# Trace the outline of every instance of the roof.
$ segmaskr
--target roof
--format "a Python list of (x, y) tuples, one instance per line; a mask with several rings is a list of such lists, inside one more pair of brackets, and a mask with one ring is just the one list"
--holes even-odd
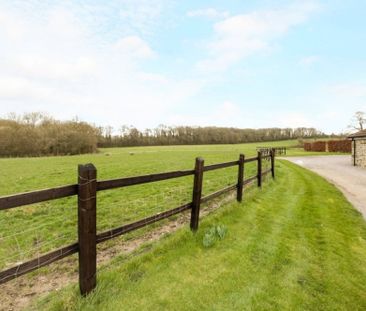
[(362, 130), (353, 134), (349, 135), (348, 138), (358, 138), (365, 137), (366, 139), (366, 129), (364, 130)]

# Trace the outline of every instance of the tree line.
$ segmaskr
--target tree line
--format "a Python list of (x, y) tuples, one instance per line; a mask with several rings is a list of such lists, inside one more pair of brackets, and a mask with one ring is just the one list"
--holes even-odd
[(294, 129), (287, 128), (241, 129), (237, 128), (211, 127), (173, 126), (160, 125), (153, 129), (140, 130), (133, 126), (122, 126), (117, 134), (111, 126), (99, 127), (76, 119), (69, 121), (60, 121), (41, 113), (25, 113), (21, 116), (12, 114), (6, 118), (0, 119), (0, 156), (5, 157), (12, 156), (16, 157), (50, 155), (70, 155), (96, 152), (98, 147), (148, 146), (167, 145), (230, 144), (253, 142), (261, 142), (305, 138), (325, 137), (324, 133), (312, 128), (299, 127)]
[(146, 129), (141, 131), (132, 126), (123, 126), (118, 135), (112, 135), (113, 129), (110, 127), (99, 127), (98, 146), (103, 147), (141, 146), (172, 145), (188, 145), (211, 144), (233, 144), (251, 142), (260, 142), (284, 140), (304, 138), (326, 137), (326, 135), (314, 128), (298, 127), (300, 128), (274, 128), (252, 129), (246, 129), (219, 127), (203, 127), (181, 126), (171, 126), (161, 125), (153, 129)]
[(12, 156), (16, 157), (50, 155), (70, 155), (97, 152), (97, 147), (98, 132), (97, 128), (85, 122), (81, 122), (76, 119), (71, 121), (58, 121), (46, 115), (38, 113), (28, 113), (21, 116), (13, 114), (4, 119), (0, 119), (0, 156), (5, 157)]

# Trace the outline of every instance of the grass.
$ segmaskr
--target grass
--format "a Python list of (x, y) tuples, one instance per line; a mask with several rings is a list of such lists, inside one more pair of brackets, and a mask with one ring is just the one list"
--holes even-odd
[[(6, 195), (57, 186), (76, 182), (76, 173), (77, 165), (81, 163), (94, 163), (98, 170), (98, 179), (106, 179), (183, 169), (192, 169), (195, 157), (202, 156), (207, 164), (230, 161), (238, 158), (239, 153), (244, 153), (247, 157), (255, 155), (257, 143), (249, 144), (227, 145), (177, 146), (120, 148), (101, 149), (100, 154), (93, 154), (76, 156), (54, 157), (0, 159), (0, 195)], [(0, 225), (0, 270), (10, 267), (19, 262), (27, 260), (51, 250), (74, 242), (77, 238), (76, 197), (35, 204), (1, 212)], [(177, 206), (190, 201), (192, 188), (192, 177), (186, 177), (152, 184), (102, 192), (98, 194), (98, 232), (103, 231)], [(206, 173), (204, 180), (204, 195), (235, 183), (237, 171), (235, 167)], [(298, 141), (282, 141), (259, 144), (263, 146), (283, 146), (292, 147), (296, 145)], [(246, 165), (246, 177), (255, 175), (255, 163)], [(288, 155), (315, 154), (305, 152), (297, 148), (290, 148)], [(123, 238), (128, 239), (134, 234), (130, 234)]]
[[(90, 162), (98, 168), (98, 180), (146, 174), (150, 173), (193, 168), (195, 157), (202, 156), (207, 164), (223, 162), (238, 159), (240, 153), (245, 153), (247, 157), (256, 155), (256, 143), (251, 144), (229, 145), (182, 146), (120, 148), (102, 149), (100, 153), (76, 156), (0, 159), (0, 195), (6, 195), (63, 185), (75, 183), (77, 178), (77, 165)], [(77, 206), (76, 197), (72, 197), (36, 204), (1, 212), (0, 223), (0, 270), (28, 260), (53, 249), (72, 243), (77, 240)], [(192, 184), (193, 177), (188, 177), (121, 189), (105, 191), (98, 193), (98, 206), (97, 215), (99, 232), (173, 208), (191, 200)], [(204, 195), (235, 183), (237, 174), (237, 167), (204, 173)], [(295, 140), (263, 144), (277, 146), (290, 146), (296, 144)], [(255, 163), (246, 165), (246, 176), (255, 175)], [(128, 234), (125, 239), (131, 238)]]
[[(91, 162), (97, 167), (99, 180), (167, 171), (193, 168), (195, 157), (200, 156), (205, 159), (205, 165), (238, 159), (239, 153), (243, 153), (248, 157), (256, 155), (256, 146), (281, 146), (294, 147), (298, 141), (280, 141), (261, 144), (256, 143), (232, 145), (174, 146), (101, 149), (101, 153), (76, 156), (0, 159), (0, 196), (75, 183), (77, 178), (77, 164)], [(76, 196), (27, 206), (6, 211), (1, 211), (0, 224), (0, 270), (13, 266), (17, 263), (26, 261), (51, 250), (77, 241), (77, 208)], [(97, 223), (99, 232), (119, 226), (163, 211), (191, 201), (192, 183), (193, 177), (182, 178), (145, 185), (107, 191), (98, 193)], [(204, 173), (204, 195), (235, 183), (237, 176), (237, 167)], [(255, 175), (255, 163), (246, 165), (246, 177)], [(290, 148), (289, 155), (310, 154), (295, 148)], [(122, 237), (129, 240), (134, 233)]]
[[(79, 296), (77, 285), (73, 285), (57, 293), (50, 295), (34, 304), (33, 309), (44, 310), (324, 310), (366, 310), (366, 224), (361, 216), (336, 188), (317, 175), (286, 161), (280, 161), (277, 168), (278, 176), (275, 182), (265, 183), (263, 190), (253, 189), (245, 193), (245, 200), (242, 204), (235, 203), (229, 204), (201, 220), (199, 231), (194, 235), (186, 228), (180, 230), (154, 245), (144, 254), (130, 259), (120, 256), (98, 273), (98, 285), (94, 293), (85, 298)], [(203, 247), (203, 240), (206, 233), (219, 225), (226, 228), (226, 235), (210, 247)]]

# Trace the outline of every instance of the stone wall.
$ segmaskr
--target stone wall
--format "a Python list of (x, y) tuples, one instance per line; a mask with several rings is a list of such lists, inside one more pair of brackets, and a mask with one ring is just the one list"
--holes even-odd
[[(355, 140), (356, 144), (356, 166), (365, 167), (366, 169), (366, 138), (361, 138), (363, 139), (357, 139)], [(352, 166), (354, 163), (354, 145), (352, 142)]]

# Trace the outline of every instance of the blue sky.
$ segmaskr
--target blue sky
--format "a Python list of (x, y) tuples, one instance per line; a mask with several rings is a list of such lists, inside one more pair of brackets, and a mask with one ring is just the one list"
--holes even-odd
[(44, 111), (59, 119), (67, 119), (75, 116), (98, 125), (111, 125), (117, 130), (123, 124), (134, 125), (142, 129), (162, 124), (175, 125), (203, 125), (230, 126), (244, 128), (314, 126), (328, 133), (345, 131), (354, 112), (366, 109), (366, 1), (313, 0), (307, 1), (175, 1), (153, 0), (88, 1), (14, 1), (0, 1), (0, 110), (3, 115), (12, 112)]

